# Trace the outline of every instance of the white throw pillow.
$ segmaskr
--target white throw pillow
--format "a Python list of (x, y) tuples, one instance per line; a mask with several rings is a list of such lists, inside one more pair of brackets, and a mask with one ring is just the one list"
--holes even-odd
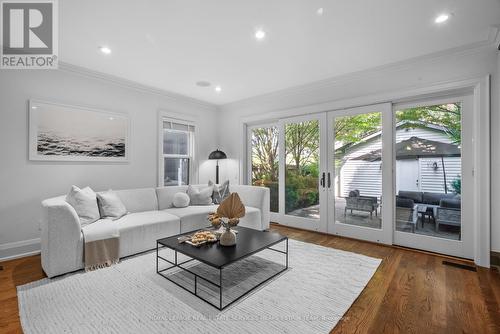
[(102, 218), (109, 218), (113, 220), (118, 219), (127, 214), (127, 211), (125, 206), (121, 200), (116, 193), (111, 190), (101, 193), (97, 193), (98, 205), (99, 205), (100, 213)]
[(81, 225), (84, 226), (94, 222), (100, 219), (100, 215), (98, 206), (97, 201), (96, 193), (89, 187), (81, 189), (73, 185), (70, 191), (66, 197), (66, 202), (68, 202), (75, 210), (80, 219)]
[(183, 208), (189, 206), (190, 202), (190, 198), (187, 193), (179, 192), (174, 195), (172, 204), (173, 204), (174, 207), (179, 208)]
[(212, 204), (212, 197), (213, 187), (211, 186), (199, 189), (197, 189), (191, 186), (189, 186), (187, 190), (187, 194), (189, 195), (190, 199), (190, 204), (193, 205), (208, 205)]

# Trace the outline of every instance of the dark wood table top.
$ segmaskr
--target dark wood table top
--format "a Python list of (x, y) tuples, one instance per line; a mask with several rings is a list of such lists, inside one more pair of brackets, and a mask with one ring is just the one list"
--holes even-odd
[(209, 243), (196, 247), (186, 243), (179, 243), (178, 238), (185, 235), (193, 234), (195, 231), (181, 234), (157, 240), (158, 244), (162, 245), (211, 266), (219, 269), (232, 263), (242, 259), (287, 239), (288, 238), (277, 232), (269, 231), (263, 231), (242, 227), (236, 227), (237, 232), (236, 239), (236, 245), (232, 246), (221, 246), (219, 242), (213, 243)]

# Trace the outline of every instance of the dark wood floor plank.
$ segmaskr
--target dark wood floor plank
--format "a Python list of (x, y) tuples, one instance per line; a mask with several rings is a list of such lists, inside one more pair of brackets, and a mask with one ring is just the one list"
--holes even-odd
[[(500, 333), (500, 275), (496, 271), (480, 268), (475, 272), (443, 265), (442, 261), (447, 258), (436, 255), (398, 248), (313, 232), (295, 229), (273, 224), (271, 228), (289, 236), (290, 238), (382, 259), (382, 263), (366, 287), (331, 333), (486, 333)], [(4, 268), (0, 273), (0, 333), (21, 333), (18, 310), (16, 287), (45, 277), (41, 268), (40, 256), (29, 257), (1, 263)], [(462, 262), (454, 259), (450, 261)]]

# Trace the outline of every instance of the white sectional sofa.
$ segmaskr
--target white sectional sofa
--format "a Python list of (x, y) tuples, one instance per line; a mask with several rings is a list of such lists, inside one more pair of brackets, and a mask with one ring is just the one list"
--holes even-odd
[[(190, 206), (183, 208), (175, 208), (172, 204), (173, 195), (178, 192), (186, 192), (188, 186), (175, 186), (171, 187), (120, 190), (115, 191), (125, 206), (129, 213), (116, 221), (120, 234), (120, 257), (124, 257), (156, 248), (156, 240), (165, 237), (202, 228), (208, 225), (207, 214), (216, 210), (217, 205), (195, 206)], [(73, 207), (65, 201), (66, 195), (45, 200), (41, 203), (44, 209), (44, 217), (42, 221), (41, 242), (41, 257), (42, 267), (48, 277), (52, 277), (84, 268), (83, 257), (84, 243), (82, 229), (90, 228), (99, 221), (89, 225), (81, 226), (79, 218)], [(269, 189), (260, 187), (241, 185), (230, 185), (230, 192), (237, 192), (242, 200), (246, 207), (246, 215), (240, 221), (241, 226), (262, 230), (268, 229), (270, 220)], [(197, 185), (194, 187), (206, 187), (206, 185)]]

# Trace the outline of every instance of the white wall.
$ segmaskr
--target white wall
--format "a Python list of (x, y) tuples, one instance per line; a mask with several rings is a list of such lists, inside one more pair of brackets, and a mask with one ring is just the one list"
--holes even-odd
[[(157, 182), (157, 122), (159, 109), (195, 115), (198, 119), (200, 176), (200, 182), (207, 182), (209, 177), (213, 178), (213, 163), (204, 161), (209, 153), (216, 147), (217, 139), (214, 133), (216, 122), (216, 108), (191, 99), (134, 89), (111, 81), (75, 73), (67, 70), (2, 70), (0, 74), (0, 247), (0, 259), (17, 253), (39, 249), (37, 240), (29, 241), (21, 248), (11, 249), (12, 243), (39, 238), (39, 222), (41, 215), (40, 203), (42, 199), (66, 193), (72, 184), (82, 186), (89, 185), (96, 190), (115, 189), (139, 187), (155, 187)], [(28, 123), (27, 102), (31, 97), (77, 105), (91, 106), (100, 109), (128, 113), (131, 119), (131, 154), (130, 163), (121, 164), (36, 162), (28, 161), (27, 155)]]
[[(223, 179), (239, 180), (241, 163), (245, 155), (243, 151), (241, 142), (234, 138), (240, 138), (244, 135), (240, 124), (247, 119), (265, 118), (286, 115), (288, 109), (310, 106), (303, 109), (312, 112), (326, 111), (314, 106), (322, 103), (367, 97), (371, 95), (394, 92), (484, 76), (488, 74), (492, 75), (491, 142), (492, 182), (492, 192), (491, 197), (492, 203), (498, 203), (500, 199), (500, 174), (496, 173), (500, 166), (500, 132), (496, 130), (500, 125), (500, 113), (498, 99), (499, 88), (498, 81), (500, 74), (500, 59), (494, 46), (490, 45), (477, 48), (432, 56), (361, 72), (306, 86), (294, 88), (230, 104), (220, 107), (221, 117), (225, 124), (229, 124), (221, 134), (220, 146), (233, 160), (230, 167), (223, 170)], [(492, 224), (491, 233), (493, 250), (500, 251), (500, 211), (494, 209), (494, 204), (492, 210)]]

